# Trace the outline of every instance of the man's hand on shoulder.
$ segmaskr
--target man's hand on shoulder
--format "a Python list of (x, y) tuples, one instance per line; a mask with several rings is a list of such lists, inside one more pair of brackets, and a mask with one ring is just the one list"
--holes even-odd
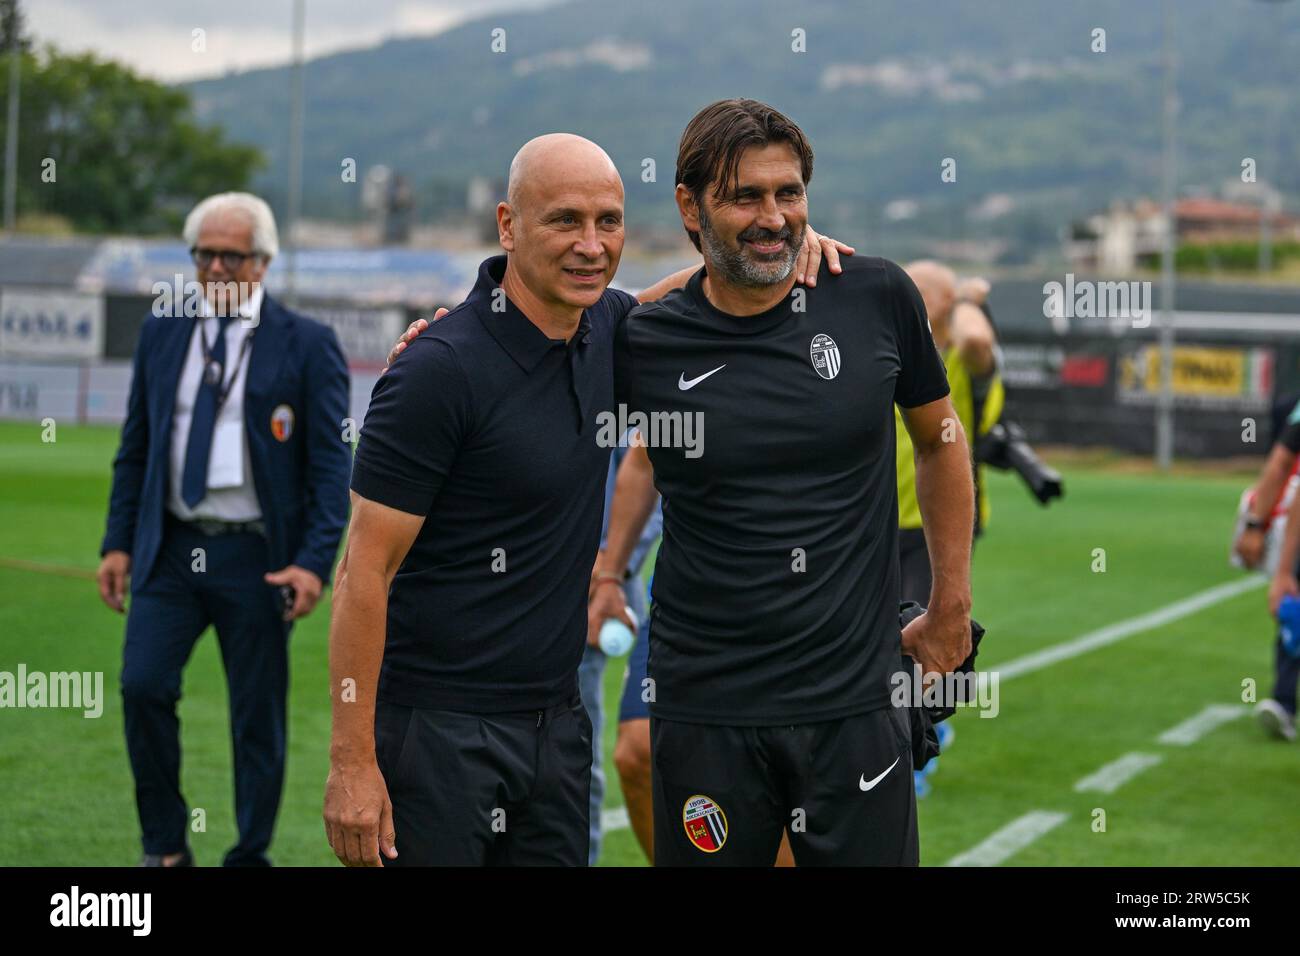
[[(411, 323), (387, 355), (386, 364), (380, 374), (386, 373), (391, 365), (412, 340), (429, 327), (429, 321), (421, 318)], [(434, 317), (435, 322), (444, 317), (450, 310), (441, 307), (436, 310)]]
[(810, 288), (816, 286), (818, 272), (823, 258), (827, 259), (828, 269), (832, 274), (837, 275), (843, 271), (840, 262), (840, 255), (852, 256), (856, 249), (830, 237), (819, 234), (811, 226), (807, 224), (805, 239), (794, 270), (797, 283), (805, 284)]

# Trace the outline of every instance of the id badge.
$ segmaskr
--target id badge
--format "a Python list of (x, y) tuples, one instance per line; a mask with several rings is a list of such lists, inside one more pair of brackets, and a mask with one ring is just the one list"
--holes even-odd
[(223, 422), (219, 422), (214, 429), (213, 443), (209, 460), (208, 485), (209, 489), (222, 489), (242, 486), (244, 479), (243, 456), (243, 423), (238, 420)]

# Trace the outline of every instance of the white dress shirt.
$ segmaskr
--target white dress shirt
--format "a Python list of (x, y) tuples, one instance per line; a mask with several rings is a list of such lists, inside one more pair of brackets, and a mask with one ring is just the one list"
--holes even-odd
[[(258, 520), (262, 517), (252, 477), (248, 444), (244, 424), (244, 395), (253, 344), (249, 346), (237, 370), (233, 368), (245, 339), (252, 331), (251, 325), (240, 320), (230, 322), (225, 332), (226, 358), (222, 376), (223, 386), (234, 372), (237, 376), (214, 424), (214, 438), (209, 461), (207, 495), (191, 510), (181, 498), (182, 480), (195, 399), (204, 367), (203, 352), (198, 333), (200, 326), (207, 342), (214, 344), (220, 325), (205, 298), (202, 304), (203, 320), (196, 319), (175, 399), (171, 440), (168, 510), (183, 520), (208, 519), (236, 522)], [(259, 316), (264, 294), (260, 284), (239, 310), (241, 318)]]

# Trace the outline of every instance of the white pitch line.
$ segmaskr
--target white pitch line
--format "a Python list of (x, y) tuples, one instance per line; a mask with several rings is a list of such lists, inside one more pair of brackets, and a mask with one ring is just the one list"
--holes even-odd
[[(1264, 575), (1251, 575), (1241, 580), (1225, 583), (1145, 614), (1119, 622), (1051, 647), (1026, 655), (990, 669), (998, 672), (1000, 681), (1030, 673), (1122, 640), (1134, 634), (1170, 623), (1247, 592), (1263, 587), (1269, 582)], [(954, 858), (948, 865), (968, 865), (961, 862), (966, 857), (975, 854), (1006, 831), (1026, 821), (1056, 815), (1041, 811), (1028, 814), (992, 836), (982, 844)], [(629, 826), (626, 807), (603, 810), (601, 816), (603, 831), (621, 829)], [(1205, 719), (1203, 714), (1168, 731), (1158, 739), (1164, 743), (1183, 743), (1181, 736), (1170, 737), (1177, 734), (1187, 735), (1185, 728), (1195, 721)], [(1064, 816), (1029, 837), (1029, 843), (1061, 822)], [(1225, 721), (1220, 718), (1199, 733), (1203, 732)], [(1199, 734), (1184, 742), (1193, 742)]]
[(1091, 774), (1078, 781), (1074, 786), (1075, 792), (1094, 791), (1110, 794), (1115, 792), (1118, 788), (1146, 769), (1159, 763), (1163, 758), (1159, 755), (1134, 752), (1125, 755), (1103, 766)]
[(1148, 613), (1116, 623), (1067, 641), (989, 668), (999, 674), (1001, 682), (1040, 670), (1054, 664), (1115, 643), (1135, 634), (1165, 625), (1242, 594), (1265, 586), (1269, 582), (1263, 575), (1253, 575), (1242, 580), (1219, 585)]
[(602, 832), (610, 832), (616, 830), (630, 828), (630, 820), (625, 806), (613, 808), (606, 809), (601, 812), (601, 826)]
[(1246, 715), (1249, 709), (1241, 705), (1214, 704), (1206, 707), (1199, 713), (1161, 734), (1157, 739), (1160, 743), (1186, 746), (1194, 743), (1207, 733), (1221, 725)]
[(1068, 818), (1067, 813), (1037, 810), (1029, 812), (1008, 824), (974, 847), (954, 857), (947, 862), (946, 866), (993, 866), (1001, 863), (1058, 826)]

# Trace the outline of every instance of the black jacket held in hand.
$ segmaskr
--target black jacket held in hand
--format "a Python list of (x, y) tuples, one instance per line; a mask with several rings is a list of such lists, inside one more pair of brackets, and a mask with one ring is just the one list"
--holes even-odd
[[(912, 706), (908, 708), (911, 731), (913, 764), (915, 770), (920, 770), (934, 757), (939, 755), (940, 749), (935, 725), (952, 716), (955, 711), (955, 706)], [(980, 641), (986, 631), (972, 618), (971, 623), (971, 652), (954, 673), (975, 673), (974, 663)], [(909, 601), (900, 605), (899, 616), (900, 630), (913, 620), (925, 613), (926, 609), (915, 602)], [(911, 657), (905, 654), (901, 656), (905, 673), (912, 674), (916, 665)], [(959, 694), (964, 689), (964, 684), (956, 684)], [(961, 700), (966, 699), (963, 693)]]

